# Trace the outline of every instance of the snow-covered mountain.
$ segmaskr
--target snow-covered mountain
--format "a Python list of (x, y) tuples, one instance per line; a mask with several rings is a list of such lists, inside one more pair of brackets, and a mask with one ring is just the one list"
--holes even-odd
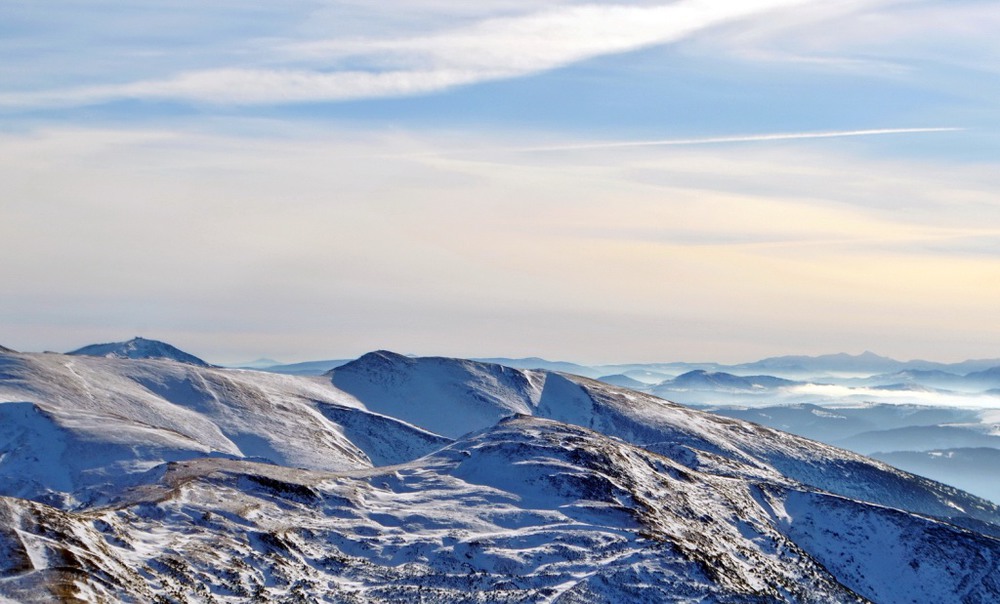
[(577, 376), (539, 371), (522, 371), (473, 361), (438, 358), (412, 358), (383, 351), (369, 354), (328, 374), (336, 387), (347, 392), (374, 412), (400, 417), (411, 424), (456, 438), (465, 431), (484, 429), (510, 413), (528, 414), (588, 428), (679, 460), (696, 469), (711, 465), (746, 479), (770, 478), (782, 475), (823, 490), (876, 503), (946, 518), (965, 516), (1000, 524), (996, 506), (975, 498), (965, 499), (963, 492), (908, 475), (856, 454), (758, 425), (697, 411), (648, 395)]
[(315, 378), (148, 360), (41, 354), (0, 353), (0, 601), (245, 602), (688, 602), (994, 602), (1000, 598), (1000, 509), (988, 502), (867, 458), (762, 426), (681, 407), (652, 396), (572, 375), (446, 358), (412, 358), (380, 350)]
[(390, 418), (374, 417), (358, 422), (354, 415), (371, 415), (349, 396), (314, 378), (301, 378), (250, 371), (229, 370), (158, 360), (137, 360), (49, 354), (8, 354), (0, 356), (0, 453), (0, 480), (5, 486), (2, 494), (30, 498), (67, 508), (105, 502), (119, 490), (165, 462), (209, 456), (259, 460), (287, 466), (331, 470), (371, 467), (374, 463), (361, 446), (369, 447), (379, 460), (405, 461), (440, 447), (446, 440)]
[(552, 361), (537, 357), (519, 358), (493, 357), (495, 358), (475, 358), (474, 361), (489, 364), (496, 364), (518, 369), (538, 369), (572, 374), (595, 378), (603, 374), (601, 369), (564, 361)]
[(260, 369), (269, 372), (296, 375), (320, 375), (334, 368), (345, 364), (351, 361), (351, 359), (342, 359), (338, 360), (329, 360), (309, 361), (297, 363), (285, 364), (275, 364), (265, 367), (257, 367), (247, 366), (243, 368)]
[(401, 419), (447, 437), (456, 438), (471, 431), (485, 428), (512, 414), (530, 414), (540, 397), (546, 373), (537, 371), (523, 371), (500, 365), (464, 360), (437, 358), (414, 358), (386, 351), (377, 351), (365, 355), (357, 360), (332, 370), (327, 375), (335, 387), (352, 395), (369, 410)]
[[(539, 369), (595, 378), (615, 384), (646, 391), (687, 404), (710, 405), (751, 403), (764, 405), (856, 401), (895, 401), (902, 395), (913, 395), (912, 400), (931, 405), (944, 394), (968, 399), (968, 405), (982, 406), (984, 396), (1000, 392), (1000, 359), (978, 359), (949, 364), (917, 360), (901, 361), (868, 352), (858, 355), (841, 353), (816, 356), (796, 356), (774, 357), (750, 363), (732, 365), (680, 362), (590, 366), (538, 358), (477, 358), (472, 360), (489, 364), (498, 364), (518, 369)], [(244, 365), (240, 367), (299, 375), (319, 375), (351, 361), (342, 359), (301, 362), (287, 365), (272, 364), (268, 366)], [(813, 390), (805, 397), (796, 386), (835, 385), (851, 387), (853, 391), (829, 389), (823, 394)], [(780, 392), (765, 393), (776, 389)]]
[(150, 359), (171, 360), (196, 366), (205, 367), (210, 366), (206, 362), (167, 343), (155, 340), (151, 340), (139, 337), (135, 337), (129, 341), (89, 345), (67, 353), (71, 355), (93, 356), (100, 357), (126, 359)]

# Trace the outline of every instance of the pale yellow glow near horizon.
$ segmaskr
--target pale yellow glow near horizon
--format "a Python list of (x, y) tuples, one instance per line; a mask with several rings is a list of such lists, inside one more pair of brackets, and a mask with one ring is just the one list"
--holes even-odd
[(23, 339), (50, 315), (72, 323), (73, 333), (97, 333), (115, 321), (151, 326), (201, 337), (210, 352), (213, 338), (244, 341), (255, 330), (275, 349), (293, 350), (298, 341), (308, 359), (325, 346), (356, 351), (385, 346), (418, 353), (545, 355), (579, 360), (620, 358), (658, 360), (677, 358), (749, 359), (770, 352), (826, 352), (872, 348), (886, 354), (946, 358), (985, 355), (1000, 335), (1000, 274), (998, 184), (991, 166), (950, 170), (910, 161), (873, 161), (798, 142), (747, 148), (601, 150), (545, 156), (484, 150), (469, 158), (435, 151), (455, 146), (423, 133), (361, 134), (259, 140), (166, 133), (50, 129), (42, 133), (0, 135), (0, 195), (5, 200), (0, 235), (19, 254), (0, 268), (7, 293), (3, 322)]

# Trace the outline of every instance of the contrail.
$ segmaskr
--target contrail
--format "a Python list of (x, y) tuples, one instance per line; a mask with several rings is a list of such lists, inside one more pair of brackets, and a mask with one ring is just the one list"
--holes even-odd
[(964, 128), (952, 127), (927, 127), (923, 128), (896, 128), (838, 131), (827, 131), (746, 135), (699, 138), (653, 140), (637, 141), (615, 141), (547, 146), (513, 149), (514, 151), (531, 152), (600, 149), (630, 147), (657, 146), (709, 145), (713, 144), (829, 138), (918, 133), (952, 132), (965, 130)]

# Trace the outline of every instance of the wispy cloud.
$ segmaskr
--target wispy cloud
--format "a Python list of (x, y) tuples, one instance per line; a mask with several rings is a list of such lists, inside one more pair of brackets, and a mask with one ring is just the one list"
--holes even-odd
[(728, 31), (712, 39), (711, 44), (731, 55), (737, 55), (753, 61), (796, 63), (839, 71), (855, 71), (878, 75), (909, 75), (926, 79), (928, 66), (941, 69), (946, 67), (996, 73), (1000, 48), (995, 33), (1000, 25), (1000, 4), (974, 0), (958, 0), (950, 2), (890, 2), (883, 0), (863, 0), (853, 2), (813, 3), (794, 11), (786, 11), (755, 23), (755, 27)]
[[(747, 357), (751, 348), (868, 347), (875, 333), (907, 356), (981, 355), (1000, 335), (993, 318), (1000, 301), (1000, 172), (996, 165), (997, 68), (1000, 3), (977, 0), (746, 0), (489, 0), (461, 3), (432, 0), (296, 0), (278, 5), (161, 0), (113, 4), (99, 0), (21, 3), (0, 44), (0, 235), (17, 253), (0, 265), (0, 282), (9, 285), (0, 323), (32, 331), (46, 325), (172, 322), (193, 331), (224, 325), (233, 339), (287, 331), (287, 349), (326, 355), (333, 339), (357, 353), (379, 345), (460, 355), (473, 341), (533, 354), (609, 356), (663, 358), (668, 341), (681, 356), (715, 356), (724, 348)], [(472, 94), (415, 101), (281, 109), (279, 104), (426, 95), (477, 83), (539, 74), (599, 57), (585, 65)], [(195, 104), (194, 111), (168, 111), (158, 102), (75, 112), (72, 108), (129, 99)]]
[(97, 103), (120, 99), (162, 99), (217, 104), (274, 104), (323, 100), (332, 101), (421, 94), (482, 80), (484, 73), (453, 70), (367, 72), (363, 71), (348, 71), (329, 73), (295, 70), (219, 69), (189, 72), (170, 79), (142, 81), (127, 84), (84, 87), (66, 90), (0, 95), (0, 106), (68, 106)]
[(287, 49), (296, 55), (327, 60), (345, 57), (358, 57), (375, 65), (431, 67), (443, 67), (494, 72), (526, 73), (549, 69), (605, 54), (623, 52), (678, 40), (710, 27), (777, 9), (804, 4), (810, 0), (749, 0), (739, 3), (723, 3), (706, 0), (682, 0), (667, 5), (651, 6), (604, 5), (598, 4), (564, 7), (513, 17), (487, 19), (459, 29), (400, 39), (337, 39), (293, 45)]
[[(420, 36), (397, 39), (373, 38), (320, 40), (307, 43), (277, 44), (272, 50), (288, 62), (285, 68), (249, 68), (237, 67), (188, 71), (166, 78), (56, 90), (17, 92), (0, 95), (0, 106), (68, 106), (122, 99), (166, 99), (219, 104), (272, 104), (307, 101), (332, 101), (429, 93), (471, 83), (532, 74), (607, 54), (624, 52), (683, 39), (711, 27), (771, 11), (799, 5), (811, 0), (748, 0), (738, 3), (723, 3), (707, 0), (683, 0), (666, 5), (656, 6), (588, 5), (564, 7), (512, 17), (486, 19), (462, 28)], [(345, 63), (361, 67), (340, 69)]]
[(965, 130), (958, 127), (923, 127), (921, 128), (891, 128), (831, 131), (776, 133), (712, 137), (649, 140), (613, 141), (532, 147), (528, 147), (512, 150), (526, 152), (533, 152), (625, 148), (633, 147), (707, 145), (716, 144), (797, 140), (908, 134), (953, 132)]

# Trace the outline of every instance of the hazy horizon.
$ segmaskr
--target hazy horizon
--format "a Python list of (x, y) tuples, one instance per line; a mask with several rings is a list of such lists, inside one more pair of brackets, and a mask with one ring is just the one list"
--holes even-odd
[(855, 357), (873, 355), (904, 363), (911, 362), (925, 362), (945, 364), (957, 364), (968, 361), (1000, 359), (1000, 355), (993, 357), (966, 357), (950, 359), (932, 358), (900, 358), (867, 349), (859, 351), (828, 351), (816, 353), (803, 353), (793, 352), (774, 354), (759, 357), (723, 360), (716, 358), (665, 358), (646, 360), (627, 359), (593, 360), (548, 356), (537, 354), (495, 354), (491, 353), (455, 354), (443, 351), (425, 353), (382, 346), (345, 354), (330, 353), (311, 356), (299, 356), (285, 357), (264, 352), (247, 357), (217, 358), (173, 341), (141, 334), (115, 340), (106, 338), (82, 343), (68, 347), (21, 348), (0, 342), (0, 346), (6, 346), (22, 353), (35, 353), (52, 352), (64, 354), (92, 345), (126, 342), (134, 337), (163, 342), (211, 363), (227, 367), (234, 367), (262, 360), (270, 360), (282, 365), (328, 360), (354, 359), (371, 352), (386, 350), (407, 356), (422, 357), (440, 357), (482, 359), (518, 359), (537, 358), (551, 362), (563, 362), (594, 367), (606, 366), (668, 363), (736, 365), (752, 363), (772, 358), (789, 357), (818, 357), (840, 355)]

